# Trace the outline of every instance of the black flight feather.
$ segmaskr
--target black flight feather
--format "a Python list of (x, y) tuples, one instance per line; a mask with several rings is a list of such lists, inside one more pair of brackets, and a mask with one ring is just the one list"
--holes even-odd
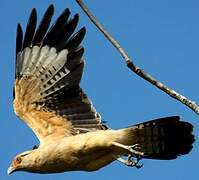
[(50, 5), (46, 11), (42, 19), (36, 32), (32, 43), (34, 45), (40, 44), (42, 41), (49, 27), (52, 17), (54, 13), (54, 6), (52, 5)]
[(26, 28), (25, 37), (24, 35), (23, 49), (31, 45), (32, 43), (32, 41), (35, 31), (37, 19), (37, 15), (36, 10), (34, 7), (33, 9), (30, 16), (29, 21)]
[(43, 41), (43, 45), (47, 45), (51, 47), (53, 46), (53, 43), (54, 41), (62, 30), (69, 17), (70, 13), (70, 10), (67, 8), (66, 8), (63, 13), (59, 16), (55, 23), (50, 29), (46, 35)]

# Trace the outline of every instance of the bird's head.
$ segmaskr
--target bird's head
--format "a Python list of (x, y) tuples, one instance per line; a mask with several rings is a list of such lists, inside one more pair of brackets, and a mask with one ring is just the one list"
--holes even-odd
[(16, 171), (26, 171), (26, 170), (30, 165), (30, 156), (33, 152), (35, 150), (29, 150), (31, 151), (26, 151), (22, 153), (17, 155), (13, 160), (9, 168), (8, 167), (7, 173), (10, 174)]

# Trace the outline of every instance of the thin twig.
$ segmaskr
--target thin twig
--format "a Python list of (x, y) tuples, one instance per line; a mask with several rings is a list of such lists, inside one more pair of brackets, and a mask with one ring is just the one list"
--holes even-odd
[(132, 60), (127, 54), (125, 51), (115, 39), (106, 31), (100, 23), (93, 15), (88, 8), (83, 2), (82, 0), (76, 0), (76, 1), (89, 18), (104, 35), (112, 44), (118, 51), (125, 61), (128, 68), (139, 76), (141, 77), (152, 84), (166, 93), (173, 98), (179, 101), (187, 106), (199, 115), (199, 106), (194, 101), (190, 100), (186, 97), (182, 95), (170, 88), (166, 86), (162, 83), (157, 80), (147, 73), (145, 72), (134, 64)]

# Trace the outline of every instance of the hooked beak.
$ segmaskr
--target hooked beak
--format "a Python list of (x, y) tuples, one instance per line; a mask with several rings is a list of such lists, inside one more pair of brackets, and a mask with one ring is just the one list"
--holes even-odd
[(14, 167), (10, 166), (7, 170), (7, 174), (9, 175), (15, 171)]

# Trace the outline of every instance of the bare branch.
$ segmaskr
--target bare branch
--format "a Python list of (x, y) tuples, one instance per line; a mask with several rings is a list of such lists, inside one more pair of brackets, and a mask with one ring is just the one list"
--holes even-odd
[(129, 57), (125, 51), (115, 39), (106, 31), (100, 23), (93, 15), (88, 8), (83, 2), (82, 0), (76, 0), (76, 1), (89, 18), (104, 35), (112, 44), (118, 51), (125, 61), (126, 64), (128, 68), (139, 76), (141, 77), (152, 84), (166, 93), (173, 98), (179, 101), (187, 106), (199, 115), (199, 106), (194, 101), (190, 100), (186, 97), (168, 87), (154, 78), (152, 76), (145, 72), (134, 64), (132, 59)]

